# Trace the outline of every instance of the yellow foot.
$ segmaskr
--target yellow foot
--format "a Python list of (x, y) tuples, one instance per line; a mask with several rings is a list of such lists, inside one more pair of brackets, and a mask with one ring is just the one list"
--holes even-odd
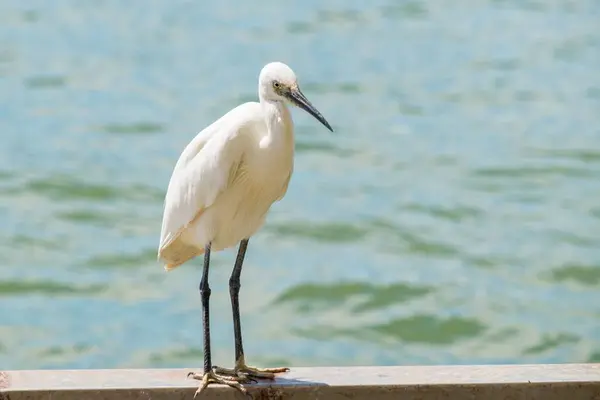
[(192, 372), (188, 373), (188, 378), (191, 377), (202, 382), (194, 395), (194, 399), (210, 384), (221, 384), (229, 386), (236, 389), (246, 396), (248, 391), (242, 386), (242, 383), (248, 383), (256, 381), (241, 374), (239, 375), (222, 375), (216, 372), (217, 368), (215, 366), (212, 370), (205, 374), (199, 374)]
[(234, 379), (238, 377), (247, 379), (256, 382), (256, 379), (269, 379), (271, 380), (275, 378), (275, 374), (280, 373), (288, 372), (289, 368), (285, 367), (275, 368), (258, 368), (246, 365), (242, 357), (233, 369), (215, 367), (215, 372), (221, 376), (233, 377)]

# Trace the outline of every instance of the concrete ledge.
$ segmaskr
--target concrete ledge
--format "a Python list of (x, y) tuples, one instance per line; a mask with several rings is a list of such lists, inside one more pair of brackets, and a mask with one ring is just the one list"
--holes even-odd
[[(600, 399), (600, 364), (556, 364), (550, 365), (442, 366), (294, 368), (273, 382), (267, 382), (246, 386), (254, 399), (325, 399), (329, 400), (348, 399), (400, 399), (404, 400), (457, 399), (476, 399), (497, 400), (502, 399), (579, 400)], [(141, 400), (193, 399), (197, 381), (185, 379), (188, 369), (117, 370), (66, 370), (10, 371), (0, 372), (0, 400), (114, 399)], [(242, 395), (231, 388), (211, 385), (202, 395), (202, 399), (243, 399)]]

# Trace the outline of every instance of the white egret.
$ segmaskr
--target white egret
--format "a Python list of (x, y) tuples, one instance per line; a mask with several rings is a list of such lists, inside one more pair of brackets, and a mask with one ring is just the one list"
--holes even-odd
[[(260, 72), (258, 90), (260, 102), (248, 102), (236, 107), (200, 132), (184, 149), (174, 168), (166, 194), (158, 257), (169, 271), (197, 256), (204, 254), (203, 272), (199, 288), (201, 296), (203, 315), (204, 364), (203, 374), (190, 373), (194, 378), (202, 381), (196, 395), (212, 383), (226, 384), (245, 392), (243, 385), (261, 378), (273, 379), (276, 373), (288, 371), (288, 368), (260, 369), (246, 365), (242, 342), (239, 306), (240, 275), (249, 239), (264, 224), (266, 215), (273, 203), (282, 199), (286, 193), (293, 168), (294, 144), (294, 128), (291, 116), (286, 104), (290, 103), (304, 109), (333, 132), (328, 122), (300, 91), (295, 73), (284, 63), (274, 62), (266, 65)], [(211, 251), (217, 251), (231, 247), (240, 243), (234, 267), (229, 282), (229, 289), (233, 314), (235, 346), (235, 363), (232, 369), (214, 367), (211, 362), (209, 315), (209, 299), (211, 292), (208, 281)]]

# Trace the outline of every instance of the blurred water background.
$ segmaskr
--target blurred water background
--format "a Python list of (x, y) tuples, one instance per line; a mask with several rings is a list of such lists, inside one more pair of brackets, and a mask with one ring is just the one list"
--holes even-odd
[[(238, 103), (256, 99), (258, 72), (267, 61), (283, 60), (297, 72), (304, 92), (336, 128), (333, 135), (301, 111), (293, 110), (297, 128), (297, 152), (294, 175), (286, 198), (273, 208), (265, 228), (251, 240), (242, 279), (241, 310), (248, 363), (269, 366), (580, 362), (600, 362), (600, 3), (596, 1), (478, 0), (445, 2), (433, 0), (242, 2), (75, 0), (1, 0), (0, 13), (0, 368), (201, 367), (200, 259), (168, 274), (155, 260), (164, 195), (172, 168), (182, 148), (198, 131)], [(220, 366), (233, 363), (233, 336), (227, 285), (235, 251), (213, 254), (212, 287), (213, 361)]]

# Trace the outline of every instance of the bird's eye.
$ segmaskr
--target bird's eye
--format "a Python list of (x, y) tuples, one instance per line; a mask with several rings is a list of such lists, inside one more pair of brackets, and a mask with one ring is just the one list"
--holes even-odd
[(278, 88), (280, 87), (280, 83), (276, 81), (274, 83), (273, 81), (273, 86), (274, 88)]

